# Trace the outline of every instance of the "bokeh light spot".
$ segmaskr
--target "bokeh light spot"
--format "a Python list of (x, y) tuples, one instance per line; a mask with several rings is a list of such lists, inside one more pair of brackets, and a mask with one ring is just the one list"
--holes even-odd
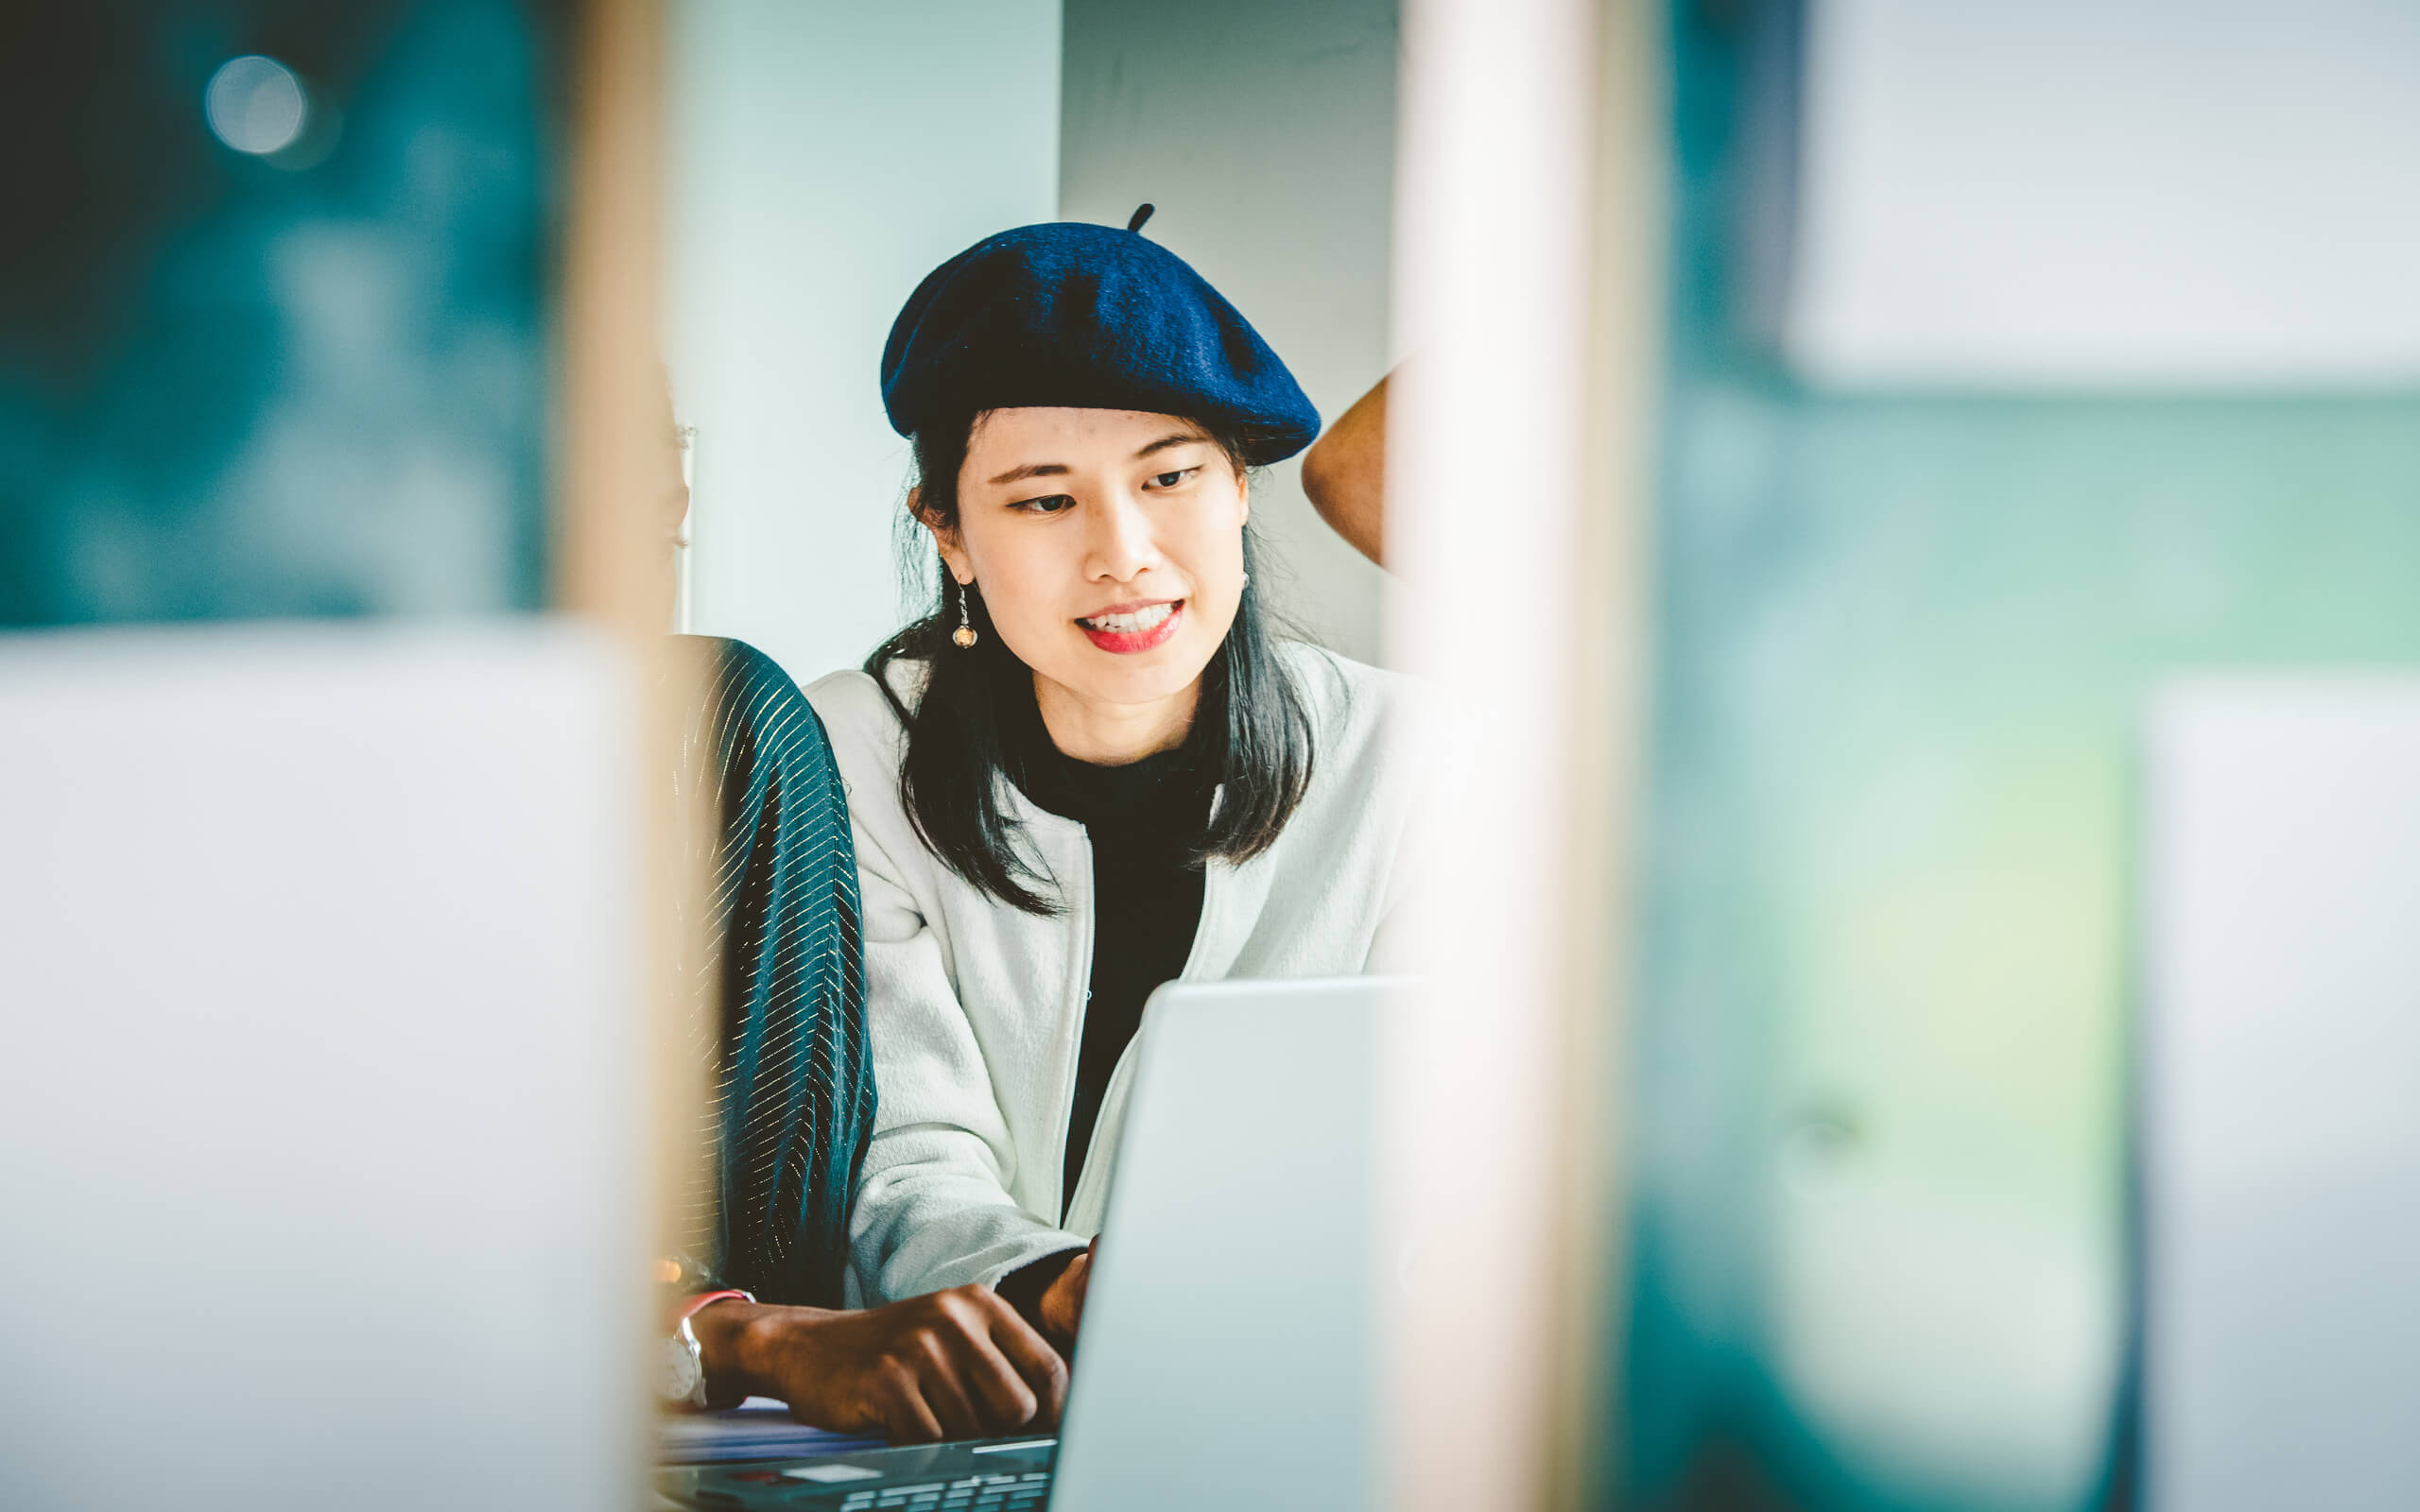
[(216, 71), (205, 89), (205, 115), (214, 133), (229, 147), (249, 154), (266, 157), (292, 145), (302, 133), (309, 106), (302, 83), (292, 71), (268, 57), (250, 55), (230, 60)]

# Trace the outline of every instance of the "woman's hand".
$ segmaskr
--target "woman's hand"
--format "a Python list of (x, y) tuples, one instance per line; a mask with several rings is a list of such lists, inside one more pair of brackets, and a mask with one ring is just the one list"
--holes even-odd
[(882, 1433), (896, 1444), (971, 1438), (1055, 1426), (1066, 1397), (1067, 1366), (1057, 1351), (989, 1287), (967, 1285), (860, 1313), (756, 1305), (732, 1300), (711, 1304), (693, 1317), (710, 1389), (717, 1400), (752, 1394), (783, 1400), (802, 1422), (842, 1433)]
[(1085, 1299), (1089, 1272), (1098, 1248), (1098, 1239), (1067, 1265), (1043, 1293), (1035, 1309), (1046, 1335), (1063, 1349), (1072, 1351)]

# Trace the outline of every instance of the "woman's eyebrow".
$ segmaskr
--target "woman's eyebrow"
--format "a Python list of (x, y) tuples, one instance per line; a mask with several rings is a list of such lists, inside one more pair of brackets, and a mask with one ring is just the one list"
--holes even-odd
[[(1030, 478), (1068, 475), (1072, 470), (1063, 463), (1028, 463), (1010, 470), (991, 479), (991, 486), (1003, 486)], [(1150, 443), (1133, 454), (1135, 459), (1142, 459), (1171, 447), (1190, 443), (1206, 443), (1210, 438), (1197, 432), (1169, 434)]]
[(1198, 433), (1178, 433), (1166, 436), (1147, 445), (1134, 454), (1135, 459), (1142, 459), (1169, 447), (1196, 442), (1207, 442), (1208, 437)]
[(1051, 463), (1029, 463), (1012, 469), (991, 479), (991, 486), (1001, 486), (1029, 478), (1066, 475), (1072, 471), (1064, 464)]

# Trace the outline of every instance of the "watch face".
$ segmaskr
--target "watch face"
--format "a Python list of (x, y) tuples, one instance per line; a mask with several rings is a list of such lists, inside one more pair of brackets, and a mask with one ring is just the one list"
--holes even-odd
[(667, 1402), (686, 1403), (695, 1398), (701, 1375), (700, 1364), (694, 1348), (677, 1335), (662, 1339), (656, 1383), (657, 1394)]

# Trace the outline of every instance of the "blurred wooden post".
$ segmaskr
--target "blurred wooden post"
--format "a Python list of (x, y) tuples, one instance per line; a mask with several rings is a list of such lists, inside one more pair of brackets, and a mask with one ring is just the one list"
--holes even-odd
[(1583, 489), (1574, 544), (1582, 576), (1572, 672), (1576, 718), (1571, 821), (1576, 835), (1565, 924), (1563, 1198), (1551, 1294), (1558, 1320), (1548, 1362), (1545, 1504), (1561, 1510), (1606, 1506), (1620, 1484), (1629, 1250), (1627, 1158), (1630, 987), (1634, 979), (1638, 812), (1647, 774), (1650, 656), (1655, 587), (1651, 570), (1657, 383), (1664, 339), (1668, 47), (1661, 7), (1649, 0), (1598, 0), (1586, 428), (1582, 439)]
[(696, 1038), (696, 984), (685, 980), (681, 963), (700, 958), (681, 931), (700, 925), (704, 880), (683, 839), (672, 766), (697, 695), (687, 663), (669, 655), (673, 522), (666, 516), (663, 484), (674, 441), (659, 349), (663, 9), (657, 0), (589, 0), (578, 13), (561, 289), (553, 600), (558, 609), (593, 622), (625, 644), (641, 682), (644, 791), (631, 797), (645, 825), (647, 936), (643, 941), (652, 1019), (649, 1088), (656, 1219), (638, 1264), (682, 1247), (682, 1209), (705, 1153), (700, 1134), (705, 1074)]
[(1393, 1507), (1469, 1510), (1601, 1504), (1616, 1426), (1622, 989), (1629, 976), (1631, 838), (1642, 733), (1651, 383), (1658, 353), (1662, 34), (1649, 0), (1407, 0), (1396, 281), (1399, 342), (1410, 354), (1391, 397), (1389, 550), (1402, 576), (1389, 613), (1390, 660), (1429, 681), (1438, 700), (1436, 831), (1420, 904), (1432, 952), (1391, 1068), (1391, 1211), (1411, 1260), (1386, 1297), (1394, 1392), (1385, 1410)]

